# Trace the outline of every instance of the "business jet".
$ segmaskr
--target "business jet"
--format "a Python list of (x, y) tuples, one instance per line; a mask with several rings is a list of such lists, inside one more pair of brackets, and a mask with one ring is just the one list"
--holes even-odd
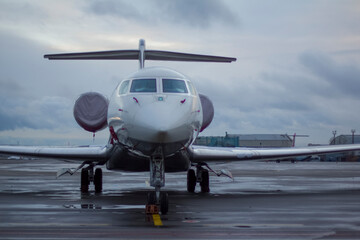
[(194, 192), (198, 182), (202, 192), (209, 192), (209, 170), (218, 175), (225, 175), (231, 177), (231, 173), (227, 171), (214, 171), (206, 163), (225, 160), (234, 161), (268, 159), (277, 159), (301, 156), (319, 155), (319, 154), (360, 150), (360, 145), (323, 146), (319, 147), (263, 149), (229, 148), (197, 146), (192, 144), (200, 132), (204, 131), (212, 121), (214, 114), (214, 108), (210, 99), (197, 91), (189, 78), (179, 72), (163, 67), (145, 67), (145, 60), (215, 62), (229, 63), (237, 60), (235, 58), (152, 50), (145, 50), (145, 40), (140, 40), (138, 50), (124, 50), (76, 53), (52, 54), (43, 56), (50, 60), (139, 60), (140, 69), (127, 77), (118, 84), (109, 100), (99, 93), (89, 92), (82, 94), (76, 101), (73, 109), (75, 120), (86, 131), (95, 132), (105, 128), (109, 131), (109, 142), (103, 146), (71, 147), (4, 146), (0, 146), (0, 153), (11, 155), (62, 159), (79, 161), (80, 165), (77, 169), (63, 169), (58, 172), (58, 176), (68, 173), (72, 174), (81, 169), (81, 192), (88, 192), (90, 183), (94, 184), (96, 192), (102, 192), (102, 169), (95, 166), (106, 165), (106, 169), (118, 171), (150, 171), (150, 185), (155, 189), (147, 195), (147, 204), (157, 206), (163, 215), (167, 213), (169, 204), (167, 193), (160, 191), (165, 185), (165, 172), (187, 171), (187, 191)]

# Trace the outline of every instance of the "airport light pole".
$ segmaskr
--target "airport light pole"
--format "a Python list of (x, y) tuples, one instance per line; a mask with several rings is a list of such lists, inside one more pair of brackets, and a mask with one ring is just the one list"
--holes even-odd
[(333, 141), (332, 140), (333, 144), (334, 146), (335, 144), (335, 139), (337, 131), (335, 129), (333, 132), (332, 130), (333, 136), (334, 134)]
[(356, 131), (357, 130), (353, 129), (351, 130), (352, 134), (352, 144), (354, 144), (354, 135)]

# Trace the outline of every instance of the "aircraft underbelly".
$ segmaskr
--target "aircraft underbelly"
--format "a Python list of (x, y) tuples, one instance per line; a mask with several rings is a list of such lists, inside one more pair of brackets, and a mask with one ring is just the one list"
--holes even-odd
[(190, 143), (189, 139), (185, 139), (180, 141), (169, 143), (163, 144), (165, 143), (147, 142), (135, 139), (129, 138), (128, 140), (130, 141), (132, 146), (133, 146), (134, 150), (138, 151), (147, 156), (151, 156), (160, 146), (162, 149), (162, 151), (165, 157), (171, 155), (184, 148), (184, 147), (188, 147)]
[[(117, 145), (114, 150), (111, 158), (107, 161), (106, 166), (108, 170), (121, 171), (130, 171), (135, 172), (150, 171), (150, 162), (148, 157), (142, 157), (134, 154), (123, 148)], [(171, 156), (165, 158), (165, 172), (174, 172), (185, 171), (189, 169), (190, 163), (189, 157), (186, 151), (181, 151)]]

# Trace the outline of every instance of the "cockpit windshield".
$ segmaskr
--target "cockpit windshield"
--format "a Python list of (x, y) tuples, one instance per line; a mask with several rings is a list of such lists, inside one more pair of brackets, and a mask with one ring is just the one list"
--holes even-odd
[(132, 81), (130, 92), (136, 93), (137, 92), (156, 92), (156, 79), (136, 79)]
[(181, 80), (173, 79), (162, 79), (163, 92), (166, 93), (188, 93), (188, 91), (186, 87), (185, 81)]

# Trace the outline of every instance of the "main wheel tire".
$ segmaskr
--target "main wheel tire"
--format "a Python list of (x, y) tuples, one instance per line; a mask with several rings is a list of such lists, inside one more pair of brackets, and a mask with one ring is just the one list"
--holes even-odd
[(81, 192), (83, 193), (87, 193), (89, 189), (89, 174), (87, 169), (82, 169), (81, 174)]
[(94, 179), (95, 191), (97, 193), (103, 192), (102, 191), (102, 170), (101, 168), (97, 168), (95, 171)]
[(191, 193), (194, 193), (196, 185), (196, 177), (194, 169), (189, 169), (187, 173), (187, 191)]
[(168, 194), (166, 193), (162, 193), (160, 197), (160, 210), (162, 215), (164, 215), (168, 213), (169, 205)]
[(209, 174), (208, 170), (203, 170), (201, 174), (202, 174), (202, 180), (200, 184), (201, 188), (201, 192), (206, 193), (210, 192), (209, 183)]

